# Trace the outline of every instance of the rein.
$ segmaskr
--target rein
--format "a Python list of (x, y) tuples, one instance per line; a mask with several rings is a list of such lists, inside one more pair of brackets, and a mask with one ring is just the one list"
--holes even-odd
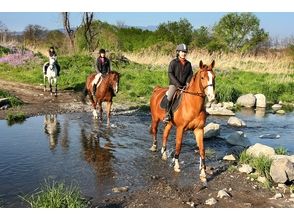
[[(207, 96), (206, 95), (205, 93), (201, 92), (191, 92), (186, 90), (186, 86), (187, 87), (186, 85), (183, 89), (179, 88), (177, 89), (180, 91), (184, 93), (186, 93), (192, 95), (203, 97)], [(212, 86), (213, 86), (213, 84), (209, 84), (203, 89), (204, 91), (207, 87)]]

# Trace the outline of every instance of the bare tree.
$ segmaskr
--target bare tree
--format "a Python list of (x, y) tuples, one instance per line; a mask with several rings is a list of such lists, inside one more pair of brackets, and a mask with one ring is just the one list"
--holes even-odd
[(96, 34), (93, 30), (92, 24), (93, 20), (94, 14), (93, 12), (84, 12), (83, 17), (84, 35), (87, 45), (88, 50), (91, 51), (94, 49), (93, 46), (93, 39)]
[(69, 18), (69, 13), (67, 12), (62, 12), (63, 25), (66, 32), (66, 34), (69, 40), (71, 48), (74, 49), (74, 30), (71, 29)]
[(5, 42), (4, 43), (6, 42), (7, 32), (8, 34), (8, 29), (6, 25), (0, 21), (0, 38), (1, 42)]

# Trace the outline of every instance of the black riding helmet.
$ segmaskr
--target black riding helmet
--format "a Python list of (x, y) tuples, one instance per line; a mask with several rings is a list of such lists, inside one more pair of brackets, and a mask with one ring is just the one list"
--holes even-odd
[(99, 52), (99, 54), (104, 53), (104, 55), (106, 51), (104, 50), (106, 49), (100, 49)]
[(177, 45), (176, 50), (177, 52), (182, 51), (187, 53), (188, 52), (188, 48), (186, 44), (182, 43), (182, 44)]

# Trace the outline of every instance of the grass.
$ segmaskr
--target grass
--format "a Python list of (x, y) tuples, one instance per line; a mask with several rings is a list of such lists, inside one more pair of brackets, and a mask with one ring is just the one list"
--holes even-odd
[(207, 159), (211, 159), (215, 157), (216, 155), (216, 151), (212, 148), (209, 147), (205, 149), (205, 155)]
[(87, 207), (87, 203), (86, 201), (81, 195), (77, 187), (72, 186), (66, 187), (64, 183), (57, 183), (53, 181), (51, 185), (46, 181), (45, 180), (45, 184), (43, 184), (39, 192), (36, 193), (30, 196), (26, 196), (21, 198), (31, 206), (29, 207), (36, 208), (83, 208)]
[(8, 92), (1, 90), (0, 91), (0, 98), (8, 98), (9, 100), (10, 105), (13, 107), (18, 106), (23, 104), (21, 100), (20, 100), (16, 97), (12, 95)]
[(12, 111), (8, 112), (5, 119), (7, 120), (8, 125), (12, 125), (16, 123), (21, 123), (25, 121), (26, 119), (26, 117), (24, 113), (22, 112), (10, 112)]
[(273, 160), (265, 156), (255, 157), (251, 156), (251, 155), (246, 153), (246, 151), (243, 151), (240, 155), (239, 160), (239, 164), (249, 164), (252, 168), (256, 170), (256, 172), (265, 177), (270, 181), (271, 181), (270, 170), (270, 168), (272, 161)]
[[(281, 101), (294, 103), (294, 73), (293, 66), (288, 70), (283, 73), (275, 72), (255, 72), (250, 69), (245, 71), (237, 68), (229, 68), (224, 70), (224, 66), (222, 66), (221, 61), (217, 61), (217, 65), (215, 71), (217, 75), (216, 82), (216, 90), (218, 101), (231, 101), (235, 102), (240, 95), (250, 93), (261, 93), (265, 95), (268, 101), (273, 102)], [(168, 79), (167, 72), (168, 62), (162, 65), (146, 64), (139, 64), (131, 61), (130, 64), (124, 64), (112, 65), (112, 69), (121, 73), (120, 86), (120, 91), (113, 101), (124, 103), (128, 102), (140, 105), (145, 105), (149, 103), (149, 99), (154, 87), (158, 85), (167, 87), (168, 83)], [(60, 89), (72, 89), (80, 92), (84, 86), (86, 77), (89, 73), (94, 72), (94, 58), (89, 55), (73, 55), (71, 56), (59, 56), (59, 62), (61, 66), (61, 73), (58, 83)], [(0, 77), (3, 79), (38, 85), (43, 82), (42, 69), (42, 65), (47, 61), (45, 57), (38, 55), (32, 61), (20, 66), (14, 67), (7, 64), (0, 64)], [(236, 55), (239, 60), (241, 63), (242, 59)], [(263, 60), (256, 58), (259, 63)], [(193, 59), (193, 64), (198, 59)], [(194, 68), (196, 71), (198, 63)], [(141, 62), (144, 63), (141, 59), (137, 59)], [(224, 59), (220, 57), (217, 59)]]
[(288, 155), (288, 151), (287, 148), (283, 147), (284, 146), (280, 146), (276, 148), (275, 149), (275, 153), (278, 155)]

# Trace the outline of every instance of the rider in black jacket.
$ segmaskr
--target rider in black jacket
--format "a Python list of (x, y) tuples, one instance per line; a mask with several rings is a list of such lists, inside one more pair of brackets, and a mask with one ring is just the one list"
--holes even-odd
[(166, 108), (166, 115), (163, 121), (166, 123), (170, 121), (171, 120), (171, 116), (170, 112), (171, 108), (172, 98), (175, 92), (178, 88), (183, 88), (190, 80), (193, 75), (192, 67), (191, 63), (187, 60), (186, 61), (186, 57), (188, 50), (187, 46), (184, 44), (179, 44), (176, 49), (177, 55), (177, 57), (170, 62), (168, 69), (169, 84), (169, 88), (167, 93), (167, 97), (168, 101)]

